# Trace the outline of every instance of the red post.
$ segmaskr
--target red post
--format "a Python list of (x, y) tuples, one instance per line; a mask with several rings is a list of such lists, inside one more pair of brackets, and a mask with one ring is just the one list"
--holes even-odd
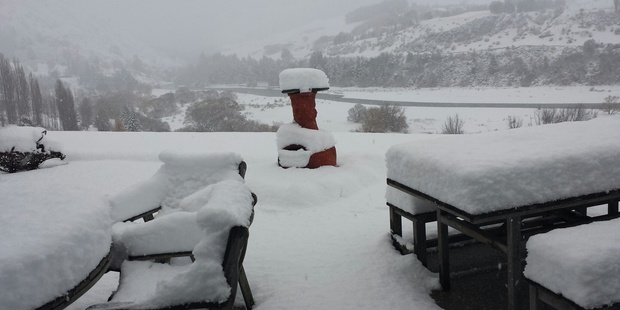
[[(283, 71), (280, 75), (280, 84), (283, 90), (282, 92), (288, 94), (291, 101), (294, 122), (304, 129), (315, 130), (319, 130), (316, 120), (317, 115), (315, 98), (318, 91), (329, 89), (328, 80), (324, 73), (315, 69), (301, 68), (299, 69), (288, 69)], [(336, 149), (334, 146), (320, 151), (312, 150), (312, 153), (305, 168), (317, 168), (323, 166), (336, 166), (337, 160)], [(293, 141), (288, 141), (289, 145), (282, 147), (283, 150), (293, 152), (301, 150), (308, 151), (308, 145), (304, 145), (304, 141), (295, 141), (296, 137)], [(317, 132), (317, 134), (323, 134), (323, 132)], [(277, 162), (280, 164), (280, 157)], [(303, 136), (298, 139), (303, 140)]]
[(315, 110), (316, 105), (315, 101), (316, 95), (316, 90), (311, 92), (299, 93), (290, 93), (288, 94), (291, 101), (294, 121), (302, 127), (304, 128), (318, 130), (318, 126), (316, 122), (317, 111)]

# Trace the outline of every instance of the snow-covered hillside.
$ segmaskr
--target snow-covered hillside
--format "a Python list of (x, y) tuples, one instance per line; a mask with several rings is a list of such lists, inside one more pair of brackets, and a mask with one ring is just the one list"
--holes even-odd
[[(297, 58), (307, 58), (313, 52), (318, 50), (329, 56), (361, 57), (375, 57), (382, 53), (432, 52), (437, 51), (459, 53), (476, 50), (503, 49), (524, 46), (578, 47), (583, 45), (585, 41), (592, 39), (599, 43), (616, 43), (620, 41), (620, 19), (613, 12), (613, 1), (589, 0), (587, 1), (568, 1), (564, 9), (512, 14), (491, 14), (489, 10), (468, 12), (446, 17), (425, 18), (407, 27), (382, 22), (374, 26), (363, 25), (359, 22), (346, 24), (343, 19), (325, 20), (318, 19), (313, 25), (294, 25), (285, 32), (247, 42), (224, 49), (223, 53), (259, 58), (263, 56), (278, 58), (282, 49), (288, 49)], [(360, 36), (360, 28), (366, 29), (365, 33)]]

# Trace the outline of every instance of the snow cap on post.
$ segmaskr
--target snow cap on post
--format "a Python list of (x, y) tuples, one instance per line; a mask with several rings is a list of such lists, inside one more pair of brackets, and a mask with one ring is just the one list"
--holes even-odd
[(293, 68), (291, 69), (286, 69), (281, 72), (279, 76), (279, 83), (283, 93), (300, 93), (315, 92), (329, 89), (329, 81), (325, 73), (321, 70), (309, 68)]

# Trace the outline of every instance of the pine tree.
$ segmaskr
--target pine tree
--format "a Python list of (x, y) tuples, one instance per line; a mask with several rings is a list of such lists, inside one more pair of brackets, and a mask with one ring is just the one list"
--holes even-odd
[(143, 131), (142, 130), (141, 126), (134, 110), (128, 106), (127, 105), (123, 108), (122, 117), (123, 122), (126, 131), (135, 132)]
[(98, 131), (111, 131), (110, 120), (110, 119), (106, 106), (103, 102), (98, 102), (97, 107), (97, 112), (95, 118), (95, 122), (94, 124), (96, 128), (97, 126)]
[(16, 101), (18, 116), (18, 123), (31, 123), (32, 116), (31, 115), (32, 107), (31, 109), (30, 93), (30, 89), (26, 75), (22, 65), (21, 65), (17, 59), (14, 59), (13, 63), (15, 78), (15, 85)]
[(92, 110), (93, 108), (88, 98), (83, 98), (79, 107), (79, 112), (81, 120), (81, 124), (82, 128), (87, 129), (93, 122)]
[[(17, 124), (18, 118), (18, 114), (16, 102), (16, 85), (15, 74), (10, 62), (3, 54), (0, 54), (0, 86), (2, 94), (2, 98), (3, 105), (6, 115), (6, 119), (9, 124)], [(2, 119), (4, 120), (4, 116)]]
[(55, 89), (56, 97), (56, 103), (58, 110), (59, 115), (63, 130), (68, 131), (78, 131), (79, 129), (77, 121), (77, 115), (75, 109), (74, 103), (74, 99), (70, 89), (65, 87), (62, 81), (58, 78)]
[(33, 116), (32, 121), (34, 126), (43, 126), (43, 120), (42, 116), (43, 110), (43, 100), (39, 84), (37, 79), (36, 79), (31, 72), (29, 75), (30, 95), (32, 103)]

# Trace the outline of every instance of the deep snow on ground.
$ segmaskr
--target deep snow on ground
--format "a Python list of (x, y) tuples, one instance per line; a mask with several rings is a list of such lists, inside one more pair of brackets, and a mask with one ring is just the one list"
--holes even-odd
[[(282, 169), (277, 166), (277, 152), (274, 133), (169, 133), (165, 134), (129, 133), (54, 132), (54, 137), (63, 143), (69, 165), (83, 162), (98, 166), (102, 169), (111, 169), (127, 182), (136, 182), (150, 177), (158, 168), (157, 154), (163, 149), (173, 149), (179, 151), (232, 151), (241, 154), (248, 164), (247, 184), (259, 197), (245, 264), (245, 268), (257, 302), (257, 309), (344, 309), (349, 308), (372, 309), (438, 309), (429, 295), (430, 289), (437, 286), (437, 279), (411, 256), (402, 256), (391, 247), (387, 211), (384, 200), (385, 184), (385, 152), (391, 145), (414, 139), (427, 139), (425, 135), (334, 133), (337, 142), (339, 167), (326, 167), (313, 170), (299, 169)], [(86, 295), (69, 308), (81, 309), (90, 304), (105, 301), (116, 285), (117, 277), (112, 273), (107, 275)], [(109, 179), (89, 180), (99, 183), (102, 195), (114, 193)], [(153, 173), (134, 174), (125, 166), (148, 165)], [(109, 166), (104, 158), (114, 159)]]
[[(439, 309), (429, 295), (431, 289), (438, 287), (437, 277), (426, 270), (411, 255), (402, 256), (390, 246), (389, 219), (385, 204), (386, 152), (393, 145), (409, 141), (433, 139), (438, 136), (418, 133), (438, 133), (446, 117), (457, 113), (466, 120), (465, 132), (472, 133), (507, 129), (506, 116), (513, 115), (524, 117), (524, 126), (528, 125), (525, 118), (537, 109), (475, 108), (407, 108), (411, 134), (366, 134), (349, 132), (358, 126), (346, 121), (347, 112), (353, 104), (319, 100), (317, 104), (319, 128), (334, 132), (338, 154), (338, 167), (325, 167), (313, 170), (299, 169), (282, 169), (277, 166), (276, 133), (171, 133), (49, 132), (49, 138), (62, 142), (68, 165), (47, 167), (35, 173), (61, 173), (67, 167), (84, 167), (84, 182), (89, 182), (94, 194), (103, 196), (117, 193), (122, 185), (128, 186), (148, 178), (162, 165), (157, 159), (159, 152), (169, 149), (184, 152), (230, 151), (239, 153), (248, 164), (246, 183), (258, 196), (255, 221), (250, 229), (250, 244), (244, 265), (257, 302), (256, 309)], [(255, 107), (245, 106), (248, 117), (268, 123), (275, 122), (287, 123), (293, 120), (288, 98), (273, 98), (239, 95), (240, 104), (255, 103)], [(117, 285), (118, 276), (110, 272), (89, 292), (68, 309), (82, 309), (90, 304), (104, 302)], [(616, 88), (610, 92), (596, 92), (581, 88), (572, 88), (561, 92), (570, 92), (575, 98), (584, 93), (593, 96), (592, 102), (600, 102), (605, 96), (618, 94)], [(499, 101), (505, 99), (511, 90), (489, 93)], [(385, 92), (383, 99), (394, 100), (395, 93)], [(79, 171), (73, 171), (65, 177), (82, 177)], [(523, 96), (526, 102), (535, 102), (542, 99)], [(404, 225), (404, 236), (411, 236), (409, 225)], [(277, 103), (278, 107), (268, 108), (267, 103)], [(10, 197), (7, 201), (25, 199), (21, 197)], [(441, 98), (442, 92), (428, 90)], [(1, 180), (10, 177), (0, 173)], [(523, 95), (528, 89), (519, 89)], [(430, 224), (431, 235), (435, 228)], [(66, 189), (74, 194), (76, 189)]]

